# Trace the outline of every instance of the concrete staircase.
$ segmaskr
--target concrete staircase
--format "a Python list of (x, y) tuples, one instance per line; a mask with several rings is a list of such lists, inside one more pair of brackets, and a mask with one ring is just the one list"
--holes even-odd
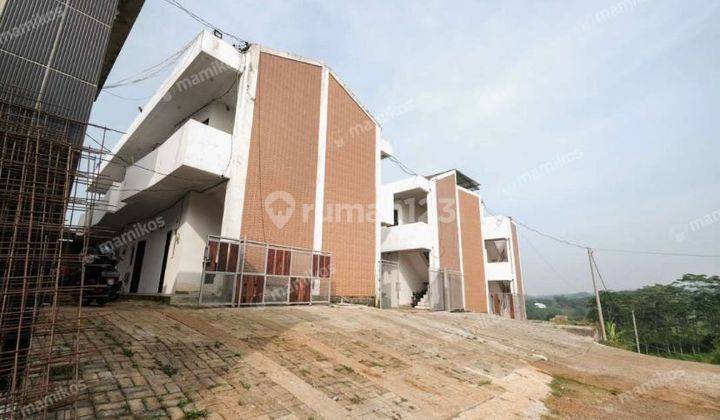
[(429, 293), (428, 295), (427, 290), (425, 293), (415, 306), (415, 309), (428, 310), (430, 310)]

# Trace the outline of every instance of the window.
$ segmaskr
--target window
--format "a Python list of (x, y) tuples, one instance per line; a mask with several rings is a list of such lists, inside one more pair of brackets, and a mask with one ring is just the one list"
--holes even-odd
[(393, 226), (397, 226), (399, 223), (399, 214), (397, 209), (395, 209), (393, 215)]
[(485, 240), (485, 247), (487, 255), (488, 262), (493, 263), (504, 262), (508, 262), (507, 245), (507, 239), (496, 239), (492, 240)]

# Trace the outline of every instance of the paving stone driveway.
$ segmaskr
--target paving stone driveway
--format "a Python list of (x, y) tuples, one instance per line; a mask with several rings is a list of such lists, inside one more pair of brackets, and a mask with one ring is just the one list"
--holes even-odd
[[(388, 311), (356, 306), (329, 306), (222, 309), (184, 309), (142, 302), (120, 302), (110, 307), (89, 311), (91, 324), (86, 333), (87, 345), (101, 348), (93, 358), (82, 366), (82, 379), (89, 387), (79, 404), (79, 418), (281, 418), (285, 419), (354, 418), (451, 418), (506, 394), (510, 386), (502, 381), (515, 371), (525, 369), (532, 354), (494, 340), (486, 340), (476, 334), (492, 323), (508, 322), (490, 317), (476, 318), (467, 314), (440, 314)], [(530, 395), (507, 407), (520, 413), (538, 405), (542, 395)], [(538, 373), (541, 394), (550, 378)], [(71, 417), (71, 410), (53, 412), (56, 418)]]

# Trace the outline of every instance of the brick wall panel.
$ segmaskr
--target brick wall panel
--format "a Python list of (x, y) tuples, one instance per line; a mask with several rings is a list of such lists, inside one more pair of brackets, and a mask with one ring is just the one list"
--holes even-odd
[(485, 276), (483, 245), (483, 240), (481, 228), (480, 199), (476, 196), (461, 190), (458, 192), (461, 233), (462, 259), (465, 287), (466, 309), (475, 312), (488, 312), (487, 297), (487, 288)]
[[(374, 221), (364, 216), (375, 204), (375, 149), (376, 139), (375, 124), (356, 103), (348, 93), (334, 78), (330, 76), (328, 91), (328, 116), (325, 185), (324, 197), (325, 213), (323, 228), (323, 249), (332, 253), (333, 279), (333, 296), (361, 297), (375, 296), (375, 226)], [(338, 206), (361, 208), (363, 216), (359, 217), (357, 212), (353, 211), (349, 221), (346, 212), (338, 212)]]
[[(314, 223), (313, 212), (302, 212), (305, 205), (314, 206), (316, 179), (321, 82), (321, 67), (266, 53), (261, 53), (251, 136), (242, 228), (242, 236), (248, 239), (277, 244), (312, 248)], [(265, 210), (265, 201), (268, 195), (277, 191), (288, 192), (293, 199), (295, 206), (292, 215), (285, 225), (277, 226)], [(280, 213), (290, 209), (285, 201), (279, 200), (274, 203), (273, 210)]]
[(439, 248), (440, 268), (460, 271), (460, 260), (457, 212), (456, 191), (456, 176), (453, 174), (437, 180), (436, 188), (438, 223)]

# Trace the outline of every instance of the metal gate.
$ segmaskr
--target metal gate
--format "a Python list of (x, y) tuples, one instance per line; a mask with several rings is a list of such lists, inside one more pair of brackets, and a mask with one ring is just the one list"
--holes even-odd
[(430, 309), (434, 311), (451, 311), (464, 310), (463, 294), (462, 290), (463, 284), (463, 277), (461, 273), (456, 271), (446, 269), (440, 270), (431, 270), (429, 272), (429, 282), (428, 291), (430, 303)]
[(398, 306), (399, 298), (399, 263), (394, 261), (380, 260), (379, 265), (380, 293), (380, 309), (390, 309)]
[(205, 252), (205, 256), (199, 296), (199, 304), (209, 306), (243, 306), (252, 305), (329, 303), (331, 295), (331, 257), (329, 253), (246, 240), (238, 240), (209, 235)]

